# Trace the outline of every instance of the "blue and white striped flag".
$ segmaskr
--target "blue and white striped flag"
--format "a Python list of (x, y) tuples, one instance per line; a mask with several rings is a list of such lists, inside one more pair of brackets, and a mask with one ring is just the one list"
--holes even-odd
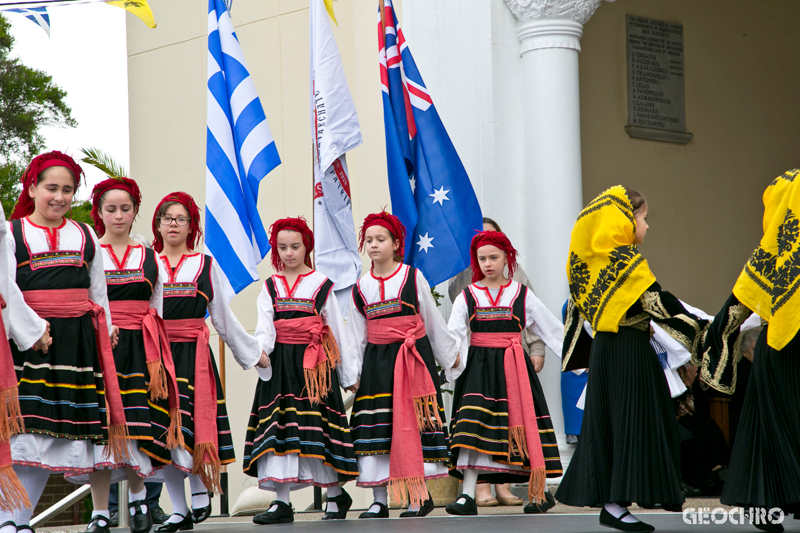
[(38, 25), (47, 33), (48, 37), (50, 37), (50, 19), (46, 7), (30, 7), (26, 8), (10, 9), (6, 11), (19, 13)]
[(268, 237), (258, 212), (256, 203), (260, 181), (281, 162), (261, 104), (248, 70), (224, 0), (209, 0), (208, 31), (207, 153), (205, 240), (206, 254), (214, 256), (226, 278), (226, 295), (228, 299), (259, 278), (256, 266), (266, 255), (269, 250)]

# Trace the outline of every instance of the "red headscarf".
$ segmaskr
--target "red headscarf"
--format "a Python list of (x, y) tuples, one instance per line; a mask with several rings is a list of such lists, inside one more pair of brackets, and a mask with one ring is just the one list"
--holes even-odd
[(402, 260), (404, 256), (404, 247), (406, 231), (404, 226), (400, 220), (395, 216), (384, 211), (368, 215), (364, 220), (363, 224), (360, 231), (360, 237), (359, 250), (362, 252), (365, 244), (365, 237), (366, 231), (369, 227), (377, 225), (382, 227), (388, 230), (393, 238), (399, 241), (399, 246), (396, 252), (396, 256)]
[(314, 248), (314, 237), (313, 233), (308, 226), (306, 220), (302, 217), (296, 218), (286, 218), (277, 220), (270, 228), (270, 237), (269, 241), (271, 248), (271, 257), (272, 265), (275, 271), (279, 272), (284, 269), (284, 265), (280, 258), (277, 249), (277, 237), (279, 232), (283, 230), (289, 230), (298, 232), (301, 234), (306, 250), (304, 262), (309, 268), (313, 268), (310, 259), (310, 255)]
[(190, 230), (187, 239), (187, 245), (190, 250), (194, 250), (198, 240), (202, 235), (199, 219), (199, 209), (192, 196), (183, 192), (173, 192), (163, 198), (156, 208), (152, 222), (152, 228), (154, 235), (153, 249), (159, 253), (163, 251), (163, 239), (159, 230), (160, 221), (158, 217), (159, 211), (164, 204), (170, 202), (176, 202), (184, 206), (189, 214), (190, 220), (189, 224)]
[(512, 278), (517, 266), (517, 251), (510, 242), (505, 233), (496, 231), (482, 231), (474, 236), (471, 242), (470, 252), (471, 254), (471, 267), (473, 271), (472, 283), (479, 281), (484, 277), (477, 258), (477, 251), (481, 246), (492, 245), (505, 252), (507, 256), (508, 272), (508, 277)]
[(75, 187), (77, 191), (84, 173), (81, 167), (77, 164), (73, 158), (58, 151), (52, 151), (40, 155), (36, 157), (31, 161), (21, 179), (22, 189), (19, 198), (11, 215), (10, 220), (19, 219), (34, 213), (35, 205), (28, 191), (31, 185), (36, 185), (40, 174), (46, 169), (55, 166), (61, 166), (70, 170), (73, 174), (75, 178)]
[(100, 201), (103, 195), (109, 190), (118, 189), (129, 193), (132, 197), (135, 209), (139, 208), (142, 199), (140, 190), (137, 184), (134, 180), (123, 177), (116, 177), (107, 179), (97, 184), (93, 189), (91, 197), (92, 204), (91, 216), (98, 235), (102, 237), (105, 232), (105, 228), (100, 211)]

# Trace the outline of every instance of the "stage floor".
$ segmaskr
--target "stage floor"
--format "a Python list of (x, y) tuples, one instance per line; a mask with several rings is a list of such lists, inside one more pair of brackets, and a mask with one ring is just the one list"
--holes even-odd
[[(273, 530), (296, 533), (331, 531), (341, 531), (349, 533), (373, 533), (377, 531), (384, 533), (485, 533), (493, 530), (504, 533), (540, 531), (567, 533), (605, 533), (612, 530), (600, 526), (597, 514), (549, 514), (540, 516), (526, 515), (495, 515), (472, 517), (429, 517), (416, 519), (346, 520), (339, 523), (301, 520), (288, 524), (265, 526), (256, 525), (251, 522), (225, 522), (205, 523), (194, 528), (197, 532), (250, 533)], [(650, 513), (639, 516), (655, 527), (657, 532), (664, 533), (700, 532), (717, 531), (724, 532), (737, 531), (757, 531), (752, 525), (712, 524), (686, 524), (681, 513)], [(783, 522), (787, 532), (800, 532), (800, 522), (790, 516)], [(121, 533), (130, 530), (114, 529)]]

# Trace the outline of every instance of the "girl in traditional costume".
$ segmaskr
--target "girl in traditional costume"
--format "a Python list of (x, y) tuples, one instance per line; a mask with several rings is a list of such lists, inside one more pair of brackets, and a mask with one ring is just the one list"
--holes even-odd
[[(68, 474), (89, 474), (103, 468), (120, 468), (136, 460), (130, 453), (127, 428), (112, 347), (117, 337), (111, 325), (103, 261), (97, 236), (87, 225), (66, 218), (83, 172), (71, 157), (59, 152), (50, 152), (34, 158), (24, 174), (22, 192), (13, 213), (7, 243), (17, 265), (12, 273), (28, 304), (39, 316), (49, 322), (54, 341), (47, 353), (11, 347), (19, 384), (20, 404), (25, 425), (24, 432), (11, 439), (11, 454), (34, 507), (52, 471)], [(29, 510), (15, 515), (17, 530), (28, 529), (31, 514)]]
[(432, 297), (428, 283), (419, 271), (401, 263), (404, 254), (405, 228), (396, 216), (382, 212), (367, 216), (361, 229), (360, 248), (368, 252), (373, 268), (353, 287), (353, 298), (348, 324), (355, 346), (353, 361), (344, 360), (342, 386), (356, 393), (351, 423), (359, 469), (358, 486), (373, 487), (374, 503), (360, 518), (388, 518), (387, 483), (394, 502), (409, 502), (409, 508), (401, 517), (426, 516), (434, 506), (424, 480), (448, 476), (447, 428), (443, 427), (444, 414), (436, 364), (446, 370), (450, 379), (453, 368), (458, 366), (458, 347)]
[(289, 500), (289, 491), (310, 485), (327, 487), (327, 505), (323, 520), (345, 518), (353, 500), (338, 484), (358, 476), (357, 464), (345, 409), (340, 390), (337, 369), (341, 361), (340, 354), (353, 350), (333, 291), (333, 282), (312, 268), (310, 255), (314, 247), (314, 236), (303, 218), (285, 218), (275, 222), (269, 231), (273, 267), (277, 273), (266, 281), (258, 300), (258, 322), (256, 334), (264, 356), (269, 354), (270, 367), (259, 371), (261, 378), (258, 382), (245, 441), (244, 472), (259, 479), (259, 488), (276, 492), (276, 498), (268, 509), (252, 519), (257, 525), (293, 522), (293, 512)]
[(733, 394), (737, 381), (737, 353), (741, 342), (740, 327), (753, 312), (766, 324), (755, 345), (750, 376), (726, 480), (722, 492), (721, 503), (749, 508), (753, 525), (760, 530), (774, 532), (784, 531), (777, 517), (778, 509), (799, 517), (800, 507), (800, 374), (800, 296), (795, 291), (800, 281), (800, 221), (797, 216), (800, 211), (800, 170), (792, 170), (773, 180), (764, 193), (763, 237), (748, 261), (733, 288), (732, 294), (714, 320), (704, 340), (700, 379), (721, 392)]
[(2, 327), (0, 331), (5, 335), (0, 338), (0, 467), (0, 533), (15, 533), (17, 529), (14, 511), (32, 507), (25, 489), (16, 474), (11, 455), (10, 438), (23, 430), (24, 423), (19, 402), (18, 387), (12, 353), (8, 341), (13, 338), (18, 347), (38, 349), (46, 353), (53, 340), (49, 336), (47, 322), (37, 316), (25, 302), (21, 292), (9, 272), (16, 269), (16, 263), (6, 242), (9, 231), (2, 208), (0, 208), (0, 302)]
[[(205, 318), (207, 311), (216, 331), (231, 349), (236, 360), (246, 370), (258, 364), (266, 365), (266, 357), (261, 357), (257, 340), (247, 333), (225, 302), (222, 274), (212, 257), (193, 251), (202, 232), (199, 223), (199, 209), (191, 196), (182, 192), (168, 194), (159, 204), (153, 217), (154, 248), (159, 254), (160, 267), (165, 273), (163, 315), (169, 337), (178, 385), (184, 447), (172, 450), (172, 465), (156, 472), (153, 478), (165, 481), (173, 507), (173, 515), (155, 531), (171, 532), (190, 529), (210, 515), (209, 490), (220, 494), (220, 468), (235, 461), (233, 445), (225, 402), (216, 364), (209, 345), (209, 332)], [(189, 513), (185, 497), (184, 480), (187, 475), (190, 479), (193, 514)]]
[[(552, 349), (560, 353), (563, 334), (563, 325), (527, 287), (510, 279), (516, 270), (516, 251), (504, 233), (496, 231), (483, 231), (474, 237), (471, 244), (472, 283), (455, 300), (449, 323), (450, 330), (460, 341), (461, 353), (466, 354), (466, 369), (456, 382), (451, 430), (451, 449), (453, 473), (463, 477), (463, 494), (445, 508), (449, 514), (476, 515), (475, 488), (479, 477), (491, 483), (529, 482), (529, 513), (544, 512), (554, 504), (545, 499), (545, 477), (561, 477), (562, 471), (557, 444), (544, 394), (532, 361), (523, 352), (520, 333), (527, 327)], [(507, 264), (508, 278), (503, 275)]]
[[(655, 528), (640, 521), (626, 510), (631, 502), (652, 506), (659, 503), (667, 511), (680, 511), (684, 500), (680, 484), (680, 442), (674, 408), (659, 359), (650, 343), (650, 321), (655, 321), (691, 351), (696, 352), (706, 322), (689, 313), (675, 297), (661, 289), (636, 245), (643, 242), (647, 229), (647, 206), (642, 195), (617, 185), (598, 196), (580, 213), (572, 232), (567, 269), (570, 292), (566, 316), (563, 355), (563, 371), (589, 368), (584, 415), (579, 443), (555, 497), (566, 505), (602, 507), (600, 524), (624, 531), (648, 532)], [(588, 320), (595, 334), (589, 351), (578, 350), (584, 319)]]
[(108, 503), (110, 484), (127, 479), (129, 483), (130, 528), (133, 533), (147, 533), (153, 524), (146, 498), (144, 479), (152, 473), (154, 467), (163, 467), (171, 463), (170, 449), (183, 445), (177, 387), (169, 344), (162, 316), (164, 274), (159, 268), (155, 252), (130, 238), (131, 227), (141, 204), (141, 193), (135, 181), (127, 178), (110, 178), (99, 183), (93, 188), (91, 217), (99, 235), (113, 325), (119, 329), (118, 343), (113, 351), (130, 437), (130, 461), (126, 461), (124, 470), (101, 469), (87, 476), (68, 477), (71, 482), (91, 482), (94, 510), (104, 513), (91, 520), (87, 532), (106, 533), (109, 529)]

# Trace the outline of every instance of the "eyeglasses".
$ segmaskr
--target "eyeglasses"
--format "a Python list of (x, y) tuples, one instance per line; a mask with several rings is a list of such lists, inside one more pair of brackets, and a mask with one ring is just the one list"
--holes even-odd
[(179, 226), (187, 226), (190, 220), (188, 217), (179, 217), (175, 218), (167, 216), (163, 216), (160, 220), (161, 225), (169, 226), (174, 222)]

